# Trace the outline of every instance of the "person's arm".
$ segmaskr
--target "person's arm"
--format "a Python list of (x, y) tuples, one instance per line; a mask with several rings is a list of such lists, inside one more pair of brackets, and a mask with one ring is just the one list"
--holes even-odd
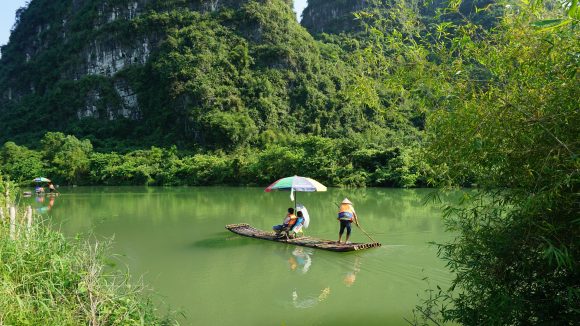
[(357, 216), (356, 212), (353, 211), (353, 217), (355, 218), (353, 218), (356, 225), (359, 226), (358, 216)]

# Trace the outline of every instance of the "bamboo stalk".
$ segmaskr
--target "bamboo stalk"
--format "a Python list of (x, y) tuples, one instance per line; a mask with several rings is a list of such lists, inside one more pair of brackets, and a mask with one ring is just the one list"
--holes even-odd
[(9, 189), (9, 185), (7, 182), (6, 186), (5, 197), (6, 204), (6, 208), (9, 209), (10, 207), (10, 196)]
[(32, 228), (32, 221), (33, 223), (32, 217), (33, 211), (32, 213), (32, 208), (30, 205), (28, 206), (27, 207), (26, 215), (27, 219), (27, 228), (28, 232), (30, 232)]
[(12, 205), (9, 209), (10, 221), (10, 238), (13, 240), (15, 240), (16, 225), (16, 208), (13, 206)]

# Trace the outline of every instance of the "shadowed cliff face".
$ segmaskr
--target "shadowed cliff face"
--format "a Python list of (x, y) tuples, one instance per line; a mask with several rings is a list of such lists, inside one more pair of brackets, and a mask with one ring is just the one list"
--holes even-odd
[(343, 32), (358, 32), (362, 27), (355, 17), (355, 13), (361, 11), (373, 11), (382, 15), (391, 15), (391, 9), (398, 5), (413, 9), (422, 16), (423, 21), (449, 21), (461, 24), (464, 19), (487, 28), (493, 26), (503, 10), (505, 3), (493, 0), (462, 0), (456, 9), (448, 9), (456, 2), (448, 0), (421, 1), (417, 0), (309, 0), (308, 5), (303, 12), (301, 23), (312, 35), (323, 33), (336, 34)]
[(345, 31), (351, 31), (356, 30), (359, 26), (355, 19), (354, 13), (364, 9), (373, 4), (382, 2), (374, 0), (309, 0), (308, 5), (303, 12), (301, 24), (313, 34), (323, 33), (339, 33)]
[[(388, 12), (389, 8), (393, 6), (397, 0), (310, 0), (303, 13), (303, 17), (301, 24), (313, 34), (327, 33), (334, 34), (345, 32), (356, 32), (362, 29), (361, 23), (355, 18), (355, 13), (362, 11), (374, 11), (378, 13), (385, 14)], [(416, 0), (410, 0), (403, 6), (416, 6)]]

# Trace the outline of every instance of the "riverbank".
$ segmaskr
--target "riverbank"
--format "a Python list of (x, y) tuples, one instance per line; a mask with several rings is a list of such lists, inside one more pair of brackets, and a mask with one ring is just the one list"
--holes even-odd
[(32, 179), (39, 176), (49, 177), (54, 183), (62, 185), (97, 185), (116, 186), (120, 185), (187, 186), (221, 185), (240, 186), (267, 185), (283, 176), (302, 175), (313, 178), (328, 186), (355, 187), (415, 187), (426, 186), (425, 174), (426, 164), (418, 148), (397, 141), (381, 144), (371, 142), (363, 137), (338, 140), (315, 136), (298, 135), (275, 144), (268, 144), (226, 152), (221, 150), (211, 151), (182, 151), (175, 147), (165, 148), (152, 147), (148, 149), (128, 150), (124, 153), (95, 151), (90, 140), (55, 132), (48, 132), (44, 136), (37, 151), (8, 141), (0, 150), (0, 172), (10, 175), (13, 181), (29, 185)]
[(17, 210), (13, 207), (7, 211), (3, 208), (0, 217), (0, 276), (3, 280), (0, 284), (0, 320), (2, 324), (11, 325), (111, 325), (115, 324), (156, 325), (168, 325), (173, 323), (167, 318), (162, 319), (158, 317), (158, 312), (146, 296), (147, 291), (143, 285), (137, 285), (128, 275), (117, 272), (110, 272), (105, 263), (109, 258), (109, 243), (96, 241), (78, 241), (67, 238), (61, 233), (53, 230), (40, 220), (30, 208)]

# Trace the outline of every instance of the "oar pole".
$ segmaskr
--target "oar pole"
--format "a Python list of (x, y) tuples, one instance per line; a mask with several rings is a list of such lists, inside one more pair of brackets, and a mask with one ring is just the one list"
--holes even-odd
[(357, 227), (372, 241), (376, 243), (379, 243), (374, 239), (358, 224), (360, 223), (356, 223)]

